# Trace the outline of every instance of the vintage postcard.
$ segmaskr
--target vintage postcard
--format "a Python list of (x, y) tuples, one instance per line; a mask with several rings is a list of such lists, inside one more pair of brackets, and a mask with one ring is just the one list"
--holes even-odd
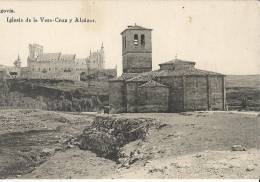
[(0, 3), (0, 179), (199, 179), (204, 178), (215, 179), (260, 179), (259, 123), (260, 96), (260, 1), (229, 1), (149, 0), (132, 1), (102, 0), (59, 0), (53, 1), (7, 0)]

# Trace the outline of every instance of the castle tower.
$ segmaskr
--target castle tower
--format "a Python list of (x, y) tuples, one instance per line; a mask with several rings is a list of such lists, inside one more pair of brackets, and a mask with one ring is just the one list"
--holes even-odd
[(36, 60), (36, 59), (39, 55), (43, 54), (43, 46), (36, 44), (29, 44), (29, 55), (27, 61), (27, 66), (30, 67), (31, 67), (31, 62)]
[(104, 58), (105, 54), (104, 56), (104, 50), (103, 41), (101, 46), (100, 53), (100, 69), (104, 69), (104, 62), (105, 62)]
[(43, 46), (36, 44), (29, 44), (29, 59), (33, 60), (37, 58), (37, 56), (43, 54)]
[(14, 64), (15, 67), (20, 68), (21, 66), (21, 60), (19, 54), (18, 55), (17, 61), (16, 59), (13, 64)]
[(122, 38), (122, 45), (123, 73), (138, 73), (147, 72), (152, 70), (152, 48), (151, 33), (152, 29), (145, 28), (137, 25), (132, 26), (128, 26), (121, 34)]

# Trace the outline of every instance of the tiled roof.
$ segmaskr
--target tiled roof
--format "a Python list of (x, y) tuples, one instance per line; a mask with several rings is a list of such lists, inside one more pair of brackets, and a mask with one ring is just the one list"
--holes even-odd
[(37, 61), (74, 61), (76, 56), (75, 54), (70, 54), (54, 53), (44, 53), (42, 54), (37, 57)]
[(37, 61), (58, 61), (61, 54), (62, 53), (44, 53), (42, 54), (37, 57)]
[(141, 82), (145, 81), (145, 82), (149, 81), (158, 76), (158, 74), (160, 70), (157, 70), (153, 71), (142, 73), (137, 76), (127, 80), (129, 82), (133, 81), (136, 82), (140, 81)]
[(127, 26), (127, 29), (149, 29), (144, 27), (134, 24), (136, 25), (131, 26), (133, 25), (131, 25)]
[(178, 63), (176, 64), (180, 63), (184, 63), (195, 64), (195, 62), (182, 60), (178, 59), (172, 59), (174, 60), (170, 60), (170, 61), (159, 64), (159, 65), (170, 64), (175, 64)]
[(135, 24), (136, 25), (131, 25), (127, 26), (127, 27), (123, 32), (122, 30), (121, 34), (127, 30), (151, 30), (153, 29), (143, 27)]
[(74, 61), (76, 56), (75, 54), (61, 54), (59, 60), (64, 61)]
[(139, 75), (141, 73), (122, 73), (122, 75), (117, 78), (112, 79), (109, 81), (122, 81), (130, 79)]
[(222, 74), (214, 72), (202, 70), (197, 69), (193, 68), (195, 69), (191, 69), (187, 70), (188, 69), (182, 70), (157, 70), (140, 74), (137, 76), (130, 79), (127, 79), (127, 82), (146, 82), (158, 77), (178, 76), (198, 75), (204, 76), (211, 75), (222, 75)]
[(202, 70), (197, 69), (193, 68), (195, 69), (191, 69), (177, 70), (160, 70), (158, 74), (158, 77), (171, 76), (178, 76), (199, 75), (205, 75), (203, 76), (212, 75), (222, 75), (222, 74), (214, 72)]
[(145, 83), (138, 87), (169, 87), (165, 85), (164, 85), (153, 80), (151, 80)]
[(130, 79), (139, 75), (141, 73), (124, 73), (119, 77), (118, 78), (122, 80), (126, 80)]

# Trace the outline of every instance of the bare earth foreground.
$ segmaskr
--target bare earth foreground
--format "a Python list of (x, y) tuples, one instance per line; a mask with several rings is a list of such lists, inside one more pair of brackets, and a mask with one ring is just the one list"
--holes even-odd
[[(260, 159), (259, 146), (260, 132), (259, 128), (260, 118), (257, 113), (208, 112), (179, 113), (163, 114), (125, 114), (113, 115), (113, 117), (122, 117), (131, 119), (140, 118), (153, 118), (159, 126), (151, 128), (144, 140), (136, 140), (124, 146), (121, 150), (126, 153), (132, 153), (132, 162), (126, 165), (107, 159), (101, 157), (97, 157), (95, 153), (85, 150), (80, 150), (77, 144), (76, 138), (81, 135), (84, 128), (91, 125), (97, 114), (83, 113), (68, 113), (34, 110), (0, 110), (0, 178), (120, 178), (260, 178)], [(231, 151), (232, 145), (241, 145), (247, 149), (244, 151)]]

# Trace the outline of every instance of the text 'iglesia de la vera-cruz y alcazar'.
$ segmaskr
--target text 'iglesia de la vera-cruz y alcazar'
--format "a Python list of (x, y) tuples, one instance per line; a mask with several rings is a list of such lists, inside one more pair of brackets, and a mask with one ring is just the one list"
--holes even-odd
[(135, 25), (133, 26), (129, 26), (121, 33), (122, 39), (122, 56), (123, 72), (121, 76), (115, 79), (109, 80), (109, 97), (110, 113), (133, 112), (176, 112), (202, 110), (225, 110), (226, 101), (225, 84), (225, 76), (222, 74), (214, 72), (202, 70), (195, 68), (195, 62), (181, 60), (176, 58), (167, 62), (159, 64), (160, 68), (152, 71), (152, 39), (151, 37), (152, 29), (145, 28), (140, 26)]

